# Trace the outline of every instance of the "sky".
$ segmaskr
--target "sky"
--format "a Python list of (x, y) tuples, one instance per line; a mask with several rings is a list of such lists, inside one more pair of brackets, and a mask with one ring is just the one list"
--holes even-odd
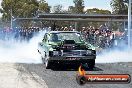
[[(110, 5), (110, 1), (112, 0), (84, 0), (85, 9), (90, 8), (96, 8), (108, 10), (112, 11), (112, 9)], [(62, 8), (67, 9), (68, 7), (69, 6), (73, 6), (74, 5), (73, 0), (45, 0), (50, 4), (48, 5), (53, 6), (58, 4), (62, 4), (64, 7)]]

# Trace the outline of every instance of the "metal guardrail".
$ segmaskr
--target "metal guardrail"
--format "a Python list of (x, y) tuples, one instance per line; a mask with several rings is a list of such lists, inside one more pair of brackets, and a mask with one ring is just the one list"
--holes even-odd
[(40, 20), (55, 21), (93, 21), (104, 22), (109, 21), (107, 22), (111, 21), (114, 22), (112, 21), (116, 22), (114, 21), (123, 22), (128, 21), (128, 16), (126, 15), (121, 15), (107, 14), (109, 15), (105, 14), (39, 14), (37, 17), (33, 18), (16, 18), (12, 21), (19, 20)]
[(62, 18), (64, 19), (60, 18), (16, 18), (12, 21), (21, 20), (33, 20), (38, 21), (36, 20), (40, 21), (39, 20), (54, 21), (90, 21), (103, 22), (108, 22), (106, 21), (111, 22), (109, 21), (116, 22), (124, 22), (128, 20), (126, 19), (110, 19), (106, 18), (108, 19), (96, 18), (88, 18), (84, 19), (78, 18)]
[(38, 14), (37, 18), (111, 18), (118, 19), (123, 18), (121, 19), (127, 18), (127, 15), (122, 15), (108, 14)]

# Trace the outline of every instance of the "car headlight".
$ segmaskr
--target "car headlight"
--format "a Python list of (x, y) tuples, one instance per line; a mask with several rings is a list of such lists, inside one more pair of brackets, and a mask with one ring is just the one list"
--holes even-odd
[(92, 51), (91, 50), (87, 50), (86, 53), (87, 55), (91, 55), (92, 53)]
[(59, 51), (53, 51), (53, 55), (59, 55)]

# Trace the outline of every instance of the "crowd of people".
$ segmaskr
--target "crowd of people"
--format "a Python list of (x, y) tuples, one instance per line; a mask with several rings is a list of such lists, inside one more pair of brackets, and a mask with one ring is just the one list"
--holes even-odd
[(114, 46), (115, 35), (111, 30), (103, 28), (104, 29), (100, 28), (96, 29), (93, 27), (89, 27), (91, 28), (82, 28), (84, 29), (80, 32), (84, 33), (82, 34), (85, 35), (86, 40), (93, 45), (97, 47), (105, 48), (109, 48)]
[(94, 27), (90, 27), (86, 28), (84, 27), (81, 32), (84, 34), (82, 35), (85, 35), (86, 40), (93, 45), (97, 47), (104, 48), (109, 48), (116, 47), (120, 46), (120, 45), (123, 41), (124, 44), (128, 42), (126, 42), (127, 40), (127, 38), (125, 32), (118, 32), (118, 33), (115, 31), (113, 31), (109, 29), (106, 27), (105, 28), (101, 26), (102, 27), (100, 27), (96, 29)]
[[(116, 44), (117, 46), (117, 40), (119, 40), (124, 34), (125, 33), (120, 33), (120, 35), (116, 34), (115, 32), (110, 30), (109, 28), (105, 26), (106, 27), (100, 26), (99, 28), (95, 28), (90, 26), (91, 27), (82, 27), (80, 30), (80, 31), (84, 36), (87, 42), (88, 42), (93, 45), (97, 47), (104, 48), (110, 48), (115, 46)], [(77, 31), (71, 26), (69, 27), (64, 27), (53, 29), (50, 27), (38, 28), (40, 27), (27, 27), (29, 28), (23, 27), (17, 27), (13, 29), (8, 28), (2, 29), (0, 29), (0, 39), (3, 40), (15, 39), (17, 41), (28, 41), (36, 34), (40, 31), (46, 30), (51, 31), (49, 30), (60, 31)], [(126, 40), (125, 38), (124, 40)]]
[[(95, 28), (91, 26), (89, 27), (83, 27), (80, 29), (79, 29), (80, 31), (84, 36), (87, 42), (88, 42), (93, 45), (97, 47), (104, 48), (108, 48), (115, 47), (120, 45), (122, 41), (126, 43), (127, 43), (126, 40), (127, 42), (127, 37), (125, 32), (119, 32), (118, 30), (118, 32), (110, 30), (109, 27), (105, 26), (107, 25), (102, 25), (98, 28)], [(74, 29), (71, 25), (70, 27), (63, 27), (54, 29), (54, 30), (58, 31), (62, 30), (60, 31), (76, 31), (75, 28)]]
[(17, 27), (12, 29), (8, 27), (7, 28), (1, 29), (0, 30), (0, 39), (3, 40), (9, 40), (13, 39), (17, 41), (28, 41), (36, 34), (40, 31), (40, 28), (38, 27), (27, 27), (29, 28), (23, 27)]

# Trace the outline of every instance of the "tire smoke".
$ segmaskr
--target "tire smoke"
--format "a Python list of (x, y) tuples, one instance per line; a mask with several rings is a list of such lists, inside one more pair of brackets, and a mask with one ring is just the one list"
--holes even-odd
[(42, 63), (40, 56), (37, 51), (38, 43), (38, 42), (42, 41), (43, 36), (45, 32), (46, 31), (42, 31), (40, 32), (31, 39), (30, 41), (26, 42), (27, 41), (20, 42), (16, 42), (15, 39), (11, 39), (7, 41), (1, 40), (0, 41), (0, 62), (3, 63)]
[[(46, 31), (45, 29), (45, 31), (41, 31), (36, 35), (29, 41), (28, 42), (22, 41), (24, 42), (19, 42), (14, 39), (13, 38), (7, 41), (3, 40), (0, 40), (0, 63), (8, 63), (6, 62), (11, 63), (42, 63), (41, 58), (38, 52), (37, 53), (38, 42), (42, 41), (42, 39)], [(128, 46), (124, 45), (122, 46), (124, 47), (121, 47), (125, 49), (117, 49), (112, 48), (111, 50), (107, 51), (107, 50), (102, 52), (102, 54), (97, 55), (96, 63), (106, 63), (123, 62), (132, 62), (132, 50), (125, 48)]]
[(132, 62), (132, 50), (128, 49), (126, 47), (128, 46), (124, 46), (121, 48), (125, 48), (127, 49), (119, 50), (121, 49), (112, 49), (109, 51), (104, 51), (101, 53), (103, 54), (97, 55), (96, 63), (110, 63), (123, 62)]

